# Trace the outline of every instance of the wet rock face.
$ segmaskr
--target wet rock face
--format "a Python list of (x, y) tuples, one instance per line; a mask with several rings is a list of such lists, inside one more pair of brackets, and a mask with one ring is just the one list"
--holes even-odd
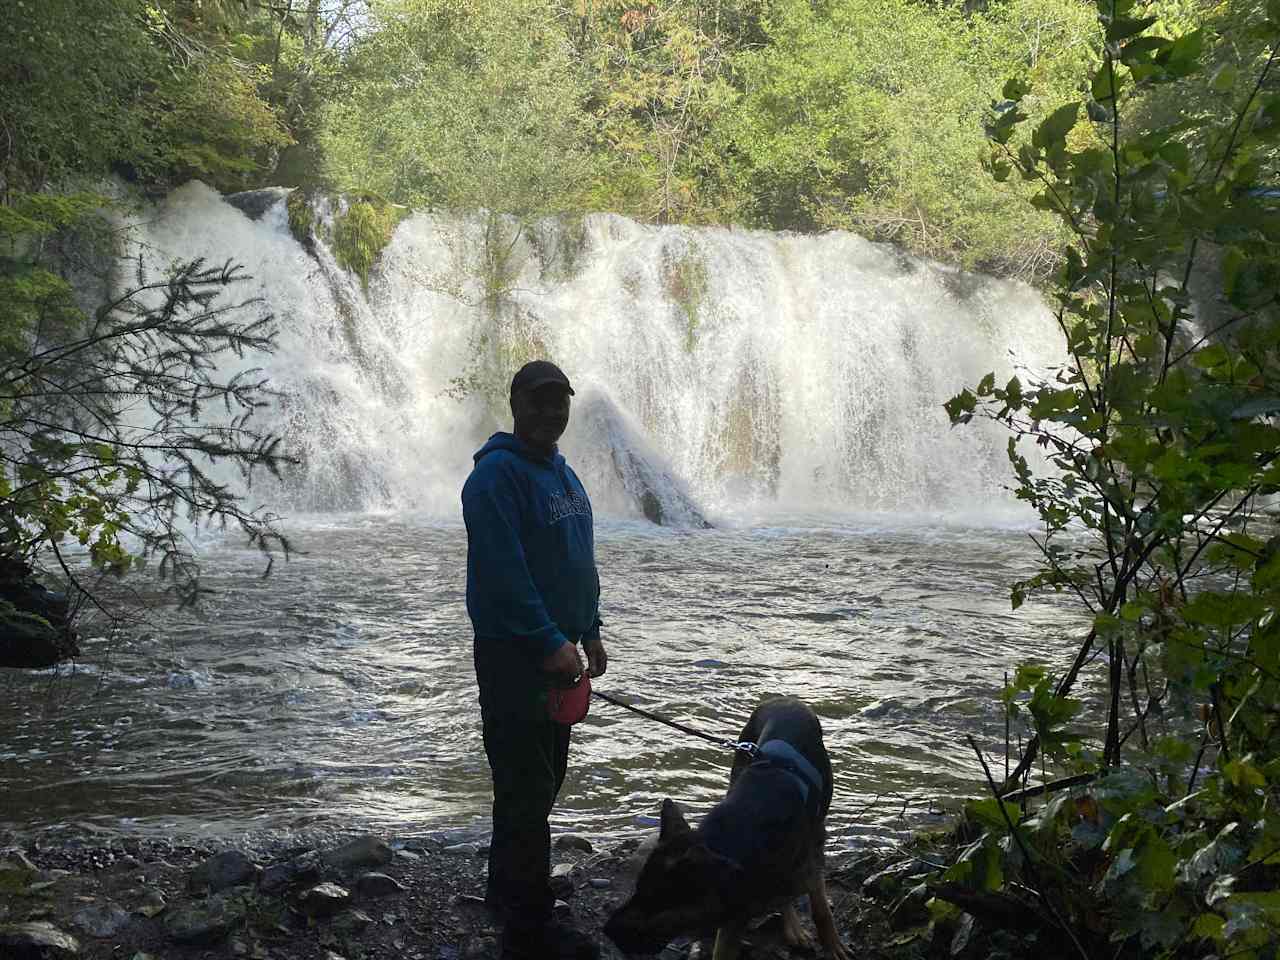
[(272, 206), (286, 197), (289, 192), (286, 188), (269, 187), (226, 195), (224, 201), (237, 208), (251, 220), (260, 220)]
[(75, 937), (65, 933), (47, 922), (32, 922), (0, 925), (0, 955), (10, 960), (61, 960), (78, 956), (79, 944)]

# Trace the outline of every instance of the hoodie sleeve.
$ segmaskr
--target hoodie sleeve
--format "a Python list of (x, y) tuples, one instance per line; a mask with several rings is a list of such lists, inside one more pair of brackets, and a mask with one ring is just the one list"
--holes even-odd
[(598, 569), (596, 571), (596, 610), (593, 624), (582, 636), (583, 642), (598, 640), (600, 637), (600, 629), (603, 623), (599, 615), (599, 609), (600, 585)]
[(469, 572), (478, 602), (488, 608), (486, 619), (495, 624), (502, 633), (520, 638), (544, 657), (553, 653), (568, 640), (549, 615), (531, 576), (520, 537), (520, 512), (515, 488), (510, 478), (493, 469), (471, 479), (464, 488), (462, 497), (464, 518), (469, 539)]

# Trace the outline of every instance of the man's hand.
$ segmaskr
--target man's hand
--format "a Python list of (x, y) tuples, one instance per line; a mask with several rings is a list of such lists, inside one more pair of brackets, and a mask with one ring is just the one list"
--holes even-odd
[(608, 662), (608, 656), (602, 640), (598, 636), (592, 639), (584, 639), (581, 643), (588, 660), (588, 672), (592, 679), (606, 674)]
[(573, 643), (565, 642), (552, 654), (545, 658), (542, 664), (543, 671), (548, 673), (562, 675), (570, 679), (575, 679), (582, 673), (583, 667), (577, 648)]

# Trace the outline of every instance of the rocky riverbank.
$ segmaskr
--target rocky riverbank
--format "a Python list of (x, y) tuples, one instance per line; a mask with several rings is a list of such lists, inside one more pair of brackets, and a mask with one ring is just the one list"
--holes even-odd
[[(497, 928), (482, 903), (486, 848), (479, 842), (450, 843), (446, 838), (395, 839), (361, 836), (336, 844), (265, 851), (130, 840), (102, 844), (12, 845), (0, 851), (0, 959), (17, 960), (78, 957), (93, 960), (374, 960), (477, 960), (497, 956)], [(912, 877), (930, 869), (927, 862), (902, 852), (836, 856), (829, 860), (829, 891), (846, 939), (862, 958), (921, 956), (940, 933), (913, 925), (926, 918), (921, 897), (912, 895)], [(602, 849), (582, 836), (558, 835), (553, 856), (559, 913), (586, 931), (598, 931), (634, 876), (638, 839), (612, 843)], [(747, 958), (806, 956), (783, 945), (776, 917), (767, 918), (752, 931)], [(661, 960), (683, 960), (710, 955), (701, 944), (683, 943), (668, 947)], [(621, 957), (604, 941), (604, 957)]]

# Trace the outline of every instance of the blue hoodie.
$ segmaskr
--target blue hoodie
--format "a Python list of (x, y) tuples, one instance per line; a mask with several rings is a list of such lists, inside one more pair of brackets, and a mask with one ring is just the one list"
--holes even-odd
[(468, 535), (467, 609), (477, 637), (517, 641), (538, 658), (548, 656), (568, 640), (599, 636), (598, 600), (599, 581), (594, 559), (593, 518), (589, 500), (580, 480), (557, 451), (549, 458), (537, 454), (511, 433), (496, 432), (474, 456), (475, 465), (462, 490), (463, 511)]

